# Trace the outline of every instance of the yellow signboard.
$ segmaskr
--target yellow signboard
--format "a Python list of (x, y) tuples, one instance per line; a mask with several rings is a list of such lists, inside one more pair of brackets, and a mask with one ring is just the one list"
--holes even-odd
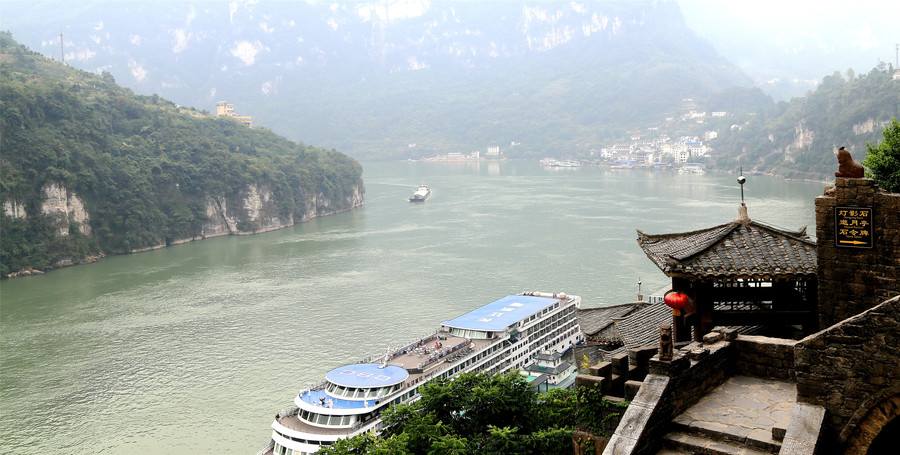
[(872, 222), (873, 216), (871, 207), (835, 207), (835, 238), (836, 246), (840, 247), (861, 248), (873, 248), (873, 227)]

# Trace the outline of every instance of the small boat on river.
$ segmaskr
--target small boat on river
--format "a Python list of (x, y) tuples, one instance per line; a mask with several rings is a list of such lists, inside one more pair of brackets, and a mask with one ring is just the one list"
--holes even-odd
[(413, 195), (409, 197), (409, 202), (423, 202), (430, 196), (431, 192), (429, 186), (423, 183), (418, 186)]

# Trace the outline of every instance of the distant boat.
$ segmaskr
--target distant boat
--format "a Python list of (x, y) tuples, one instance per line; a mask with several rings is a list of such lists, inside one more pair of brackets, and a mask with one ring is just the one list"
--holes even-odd
[(679, 168), (678, 173), (683, 174), (704, 174), (705, 172), (704, 168), (700, 165), (694, 164), (686, 164)]
[(543, 167), (581, 167), (581, 163), (576, 160), (558, 160), (550, 158), (545, 158), (540, 161), (540, 165)]
[(428, 186), (423, 183), (418, 186), (413, 195), (409, 197), (409, 202), (424, 202), (431, 194), (429, 186)]

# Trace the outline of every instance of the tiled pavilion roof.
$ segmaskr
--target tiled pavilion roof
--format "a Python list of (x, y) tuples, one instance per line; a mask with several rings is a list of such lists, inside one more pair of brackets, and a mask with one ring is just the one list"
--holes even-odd
[(805, 226), (797, 231), (790, 231), (756, 222), (748, 218), (739, 218), (729, 223), (691, 232), (653, 235), (637, 230), (639, 244), (646, 254), (667, 276), (709, 279), (752, 279), (807, 278), (815, 277), (817, 268), (816, 245), (807, 235)]

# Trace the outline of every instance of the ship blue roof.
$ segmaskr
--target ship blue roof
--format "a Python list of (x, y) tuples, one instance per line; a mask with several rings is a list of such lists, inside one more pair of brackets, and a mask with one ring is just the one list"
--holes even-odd
[(404, 381), (410, 374), (405, 369), (401, 367), (390, 365), (381, 368), (381, 364), (363, 363), (347, 365), (329, 371), (326, 375), (326, 379), (332, 383), (347, 387), (369, 388), (390, 386)]
[(516, 322), (542, 310), (560, 300), (556, 298), (516, 295), (509, 295), (482, 307), (443, 323), (444, 326), (481, 331), (496, 331), (503, 330)]
[(363, 409), (369, 407), (373, 407), (380, 403), (378, 400), (371, 398), (364, 400), (353, 400), (334, 398), (330, 396), (323, 390), (308, 390), (299, 395), (301, 399), (307, 403), (319, 406), (323, 408), (323, 412), (326, 413), (325, 408), (338, 409)]

